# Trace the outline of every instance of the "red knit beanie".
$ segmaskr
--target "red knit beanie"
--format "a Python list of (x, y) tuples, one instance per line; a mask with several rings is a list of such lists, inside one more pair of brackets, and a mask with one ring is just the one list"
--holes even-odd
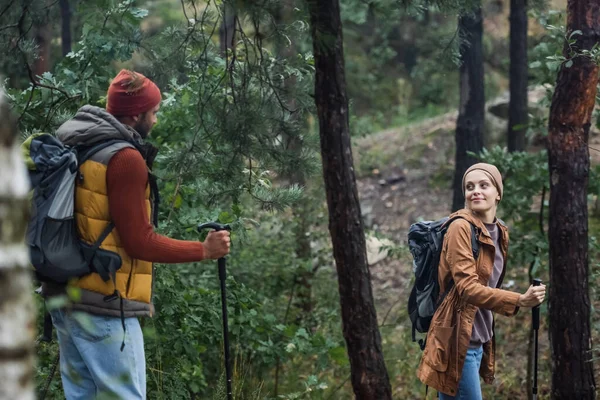
[(108, 90), (107, 111), (114, 116), (135, 116), (141, 114), (150, 110), (160, 103), (161, 99), (161, 92), (154, 82), (139, 73), (123, 69), (119, 73), (113, 80)]

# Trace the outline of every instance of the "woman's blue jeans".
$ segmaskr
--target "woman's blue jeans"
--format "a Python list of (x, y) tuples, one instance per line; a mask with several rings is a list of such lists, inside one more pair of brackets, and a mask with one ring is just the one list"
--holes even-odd
[(481, 386), (480, 382), (479, 373), (483, 352), (482, 346), (475, 349), (469, 348), (467, 352), (457, 393), (455, 396), (450, 396), (440, 392), (438, 397), (442, 400), (450, 400), (454, 399), (461, 400), (482, 400)]
[(81, 312), (71, 312), (61, 309), (55, 309), (50, 312), (57, 333), (60, 352), (60, 369), (65, 396), (67, 400), (112, 399), (141, 400), (146, 399), (146, 378), (143, 336), (138, 318), (125, 318), (126, 327), (125, 344), (122, 352), (121, 347), (124, 332), (121, 319), (117, 317), (99, 316)]

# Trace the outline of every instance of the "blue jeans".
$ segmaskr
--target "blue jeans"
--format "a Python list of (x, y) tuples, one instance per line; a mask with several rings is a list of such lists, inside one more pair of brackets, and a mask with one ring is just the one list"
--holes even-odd
[(479, 373), (483, 352), (482, 346), (475, 349), (468, 349), (466, 356), (458, 389), (456, 396), (450, 396), (440, 392), (439, 395), (440, 400), (450, 400), (454, 399), (461, 400), (482, 400), (481, 386), (480, 382)]
[(125, 344), (122, 353), (123, 329), (121, 318), (115, 317), (101, 316), (75, 311), (70, 312), (63, 309), (54, 309), (49, 312), (57, 332), (60, 352), (60, 368), (64, 392), (67, 400), (112, 399), (120, 399), (133, 400), (146, 398), (146, 376), (143, 337), (138, 318), (125, 318), (126, 327)]

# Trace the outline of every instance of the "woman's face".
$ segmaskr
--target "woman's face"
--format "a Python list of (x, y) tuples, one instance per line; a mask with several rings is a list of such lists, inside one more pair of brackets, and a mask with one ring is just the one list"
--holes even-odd
[(465, 180), (465, 196), (467, 208), (478, 213), (486, 213), (491, 211), (495, 212), (497, 204), (500, 199), (499, 193), (496, 187), (493, 185), (492, 180), (488, 174), (481, 170), (473, 170), (466, 175)]

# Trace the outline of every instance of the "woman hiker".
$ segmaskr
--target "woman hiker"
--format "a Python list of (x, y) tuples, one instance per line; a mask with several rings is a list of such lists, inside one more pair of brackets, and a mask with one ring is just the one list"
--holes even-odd
[[(494, 165), (479, 163), (470, 167), (463, 176), (463, 190), (465, 198), (465, 207), (450, 216), (461, 216), (451, 223), (445, 236), (438, 271), (440, 293), (445, 294), (433, 317), (417, 375), (423, 383), (437, 390), (442, 400), (452, 399), (475, 400), (482, 399), (479, 375), (487, 383), (493, 383), (495, 370), (494, 313), (510, 316), (515, 315), (520, 307), (533, 307), (539, 305), (545, 298), (545, 286), (532, 286), (523, 294), (500, 289), (505, 274), (508, 244), (508, 229), (502, 221), (496, 218), (497, 206), (503, 195), (502, 175)], [(474, 260), (471, 243), (471, 223), (478, 229), (479, 258)]]

